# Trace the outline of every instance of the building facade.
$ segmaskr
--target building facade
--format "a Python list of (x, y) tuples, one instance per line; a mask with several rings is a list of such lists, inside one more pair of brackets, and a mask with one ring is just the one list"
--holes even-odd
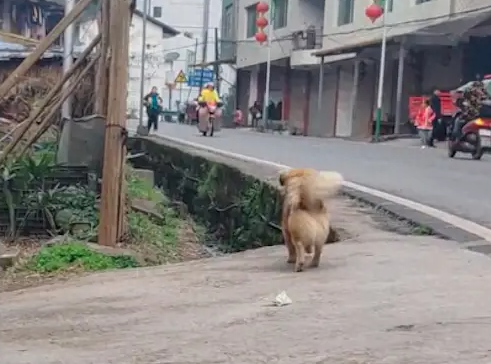
[[(451, 89), (464, 80), (472, 78), (477, 74), (491, 73), (491, 65), (478, 62), (468, 54), (484, 53), (489, 47), (491, 4), (481, 0), (412, 0), (402, 1), (386, 0), (384, 17), (372, 23), (365, 15), (365, 10), (373, 0), (336, 0), (329, 2), (322, 0), (271, 0), (269, 18), (274, 23), (271, 50), (271, 101), (281, 100), (283, 105), (283, 118), (307, 135), (320, 136), (333, 136), (364, 139), (372, 135), (383, 27), (385, 21), (388, 42), (386, 57), (383, 100), (384, 130), (388, 133), (402, 133), (408, 118), (408, 100), (410, 95), (430, 93), (434, 89)], [(267, 57), (267, 47), (254, 41), (256, 15), (253, 0), (239, 0), (238, 4), (237, 37), (237, 66), (248, 90), (243, 90), (249, 104), (264, 97), (265, 64)]]
[[(169, 99), (169, 93), (168, 89), (165, 85), (167, 80), (173, 77), (170, 73), (172, 65), (165, 61), (164, 54), (164, 42), (170, 40), (175, 37), (180, 37), (180, 33), (175, 29), (150, 16), (149, 16), (146, 29), (146, 53), (144, 61), (145, 65), (144, 74), (144, 91), (149, 92), (152, 86), (156, 86), (164, 99), (167, 103)], [(132, 22), (130, 28), (129, 59), (129, 71), (127, 106), (127, 114), (137, 118), (139, 113), (140, 101), (142, 53), (143, 14), (137, 10), (133, 16)], [(79, 37), (77, 40), (80, 50), (90, 43), (99, 33), (97, 21), (93, 18), (80, 23)]]

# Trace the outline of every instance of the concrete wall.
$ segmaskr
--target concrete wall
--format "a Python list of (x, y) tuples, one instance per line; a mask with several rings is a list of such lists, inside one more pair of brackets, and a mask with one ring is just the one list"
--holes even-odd
[[(287, 26), (283, 28), (274, 30), (271, 58), (273, 61), (289, 57), (293, 48), (291, 37), (292, 32), (303, 30), (312, 25), (317, 29), (321, 29), (323, 22), (323, 10), (324, 2), (319, 0), (288, 0), (288, 7)], [(266, 62), (267, 58), (267, 50), (265, 46), (259, 44), (252, 38), (247, 38), (246, 33), (247, 15), (246, 8), (257, 3), (257, 0), (239, 0), (238, 3), (237, 41), (238, 39), (237, 52), (237, 67), (242, 68)], [(272, 17), (268, 14), (268, 20)], [(289, 38), (285, 40), (280, 40), (283, 38)]]
[[(338, 26), (339, 1), (333, 1), (328, 11), (325, 12), (324, 19), (324, 34), (332, 36), (325, 36), (322, 48), (327, 50), (370, 42), (375, 42), (382, 38), (382, 29), (379, 21), (373, 24), (366, 17), (364, 12), (367, 6), (371, 4), (372, 0), (355, 0), (354, 18), (352, 23), (344, 25)], [(428, 2), (416, 5), (416, 0), (410, 0), (400, 1), (394, 0), (394, 6), (393, 11), (387, 13), (385, 20), (387, 25), (393, 25), (389, 32), (389, 36), (397, 36), (418, 28), (433, 24), (437, 18), (449, 15), (452, 0), (432, 0)], [(425, 23), (423, 19), (432, 19)]]
[(312, 71), (314, 81), (312, 85), (310, 102), (309, 106), (310, 110), (310, 117), (309, 128), (307, 132), (308, 136), (325, 137), (330, 137), (334, 136), (335, 121), (336, 115), (336, 99), (337, 89), (336, 91), (338, 77), (337, 70), (328, 69), (324, 71), (324, 84), (323, 82), (321, 109), (318, 108), (319, 86), (318, 81), (320, 76), (318, 71)]

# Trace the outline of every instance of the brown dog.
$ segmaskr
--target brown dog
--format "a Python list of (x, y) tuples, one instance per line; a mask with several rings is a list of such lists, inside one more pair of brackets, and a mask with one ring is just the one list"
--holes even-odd
[(310, 267), (318, 267), (324, 244), (329, 234), (330, 226), (328, 208), (326, 200), (336, 194), (342, 186), (343, 178), (338, 172), (319, 172), (313, 169), (291, 169), (280, 174), (280, 183), (283, 188), (283, 202), (282, 223), (283, 235), (288, 251), (288, 263), (295, 263), (295, 271), (299, 272), (304, 269), (306, 254), (313, 254)]

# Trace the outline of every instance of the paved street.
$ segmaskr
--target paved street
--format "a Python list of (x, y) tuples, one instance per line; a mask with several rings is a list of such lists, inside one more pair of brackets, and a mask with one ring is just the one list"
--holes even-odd
[[(274, 134), (259, 134), (255, 132), (242, 130), (224, 130), (212, 138), (206, 138), (199, 135), (195, 127), (164, 123), (160, 123), (159, 134), (166, 135), (245, 155), (295, 167), (312, 167), (320, 169), (332, 169), (343, 173), (347, 180), (425, 204), (479, 223), (486, 226), (491, 227), (491, 156), (484, 156), (481, 161), (471, 161), (468, 156), (461, 155), (461, 159), (449, 159), (444, 149), (436, 150), (423, 149), (391, 143), (375, 144), (352, 142), (334, 139), (308, 138)], [(137, 129), (134, 121), (129, 128)]]

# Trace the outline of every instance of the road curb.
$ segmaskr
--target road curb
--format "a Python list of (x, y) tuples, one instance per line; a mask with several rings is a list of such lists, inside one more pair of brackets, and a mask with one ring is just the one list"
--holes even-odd
[(423, 213), (396, 203), (387, 200), (370, 194), (347, 187), (343, 187), (342, 194), (351, 199), (359, 201), (372, 207), (377, 210), (382, 211), (396, 218), (406, 221), (412, 225), (424, 227), (430, 230), (429, 235), (435, 235), (444, 239), (455, 241), (461, 243), (467, 243), (477, 241), (482, 241), (481, 237), (449, 224)]
[[(385, 192), (346, 181), (343, 187), (343, 194), (346, 196), (372, 206), (409, 223), (427, 228), (435, 235), (443, 238), (461, 243), (469, 243), (477, 241), (485, 241), (491, 245), (491, 230), (475, 223), (419, 203), (386, 193)], [(208, 146), (183, 140), (169, 136), (155, 136), (158, 138), (218, 155), (225, 157), (250, 163), (254, 163), (276, 168), (282, 170), (292, 168), (285, 165), (231, 152)], [(429, 213), (418, 211), (418, 208), (422, 210), (428, 210)], [(448, 221), (458, 220), (455, 225)], [(441, 219), (430, 215), (444, 216)], [(389, 198), (384, 198), (384, 196), (389, 196)], [(456, 226), (460, 224), (464, 227)]]

